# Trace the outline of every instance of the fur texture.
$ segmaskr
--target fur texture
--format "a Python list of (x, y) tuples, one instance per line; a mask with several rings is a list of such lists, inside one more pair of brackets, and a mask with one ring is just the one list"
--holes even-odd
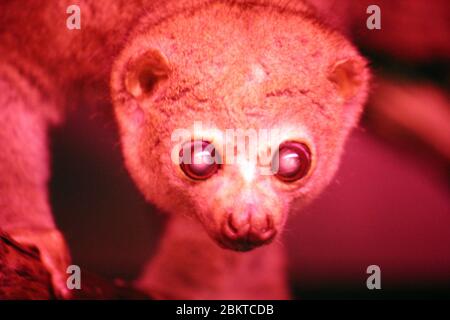
[[(3, 29), (0, 33), (1, 49), (5, 56), (2, 66), (10, 71), (1, 76), (2, 102), (6, 107), (0, 111), (0, 143), (11, 148), (22, 148), (21, 152), (0, 154), (6, 160), (1, 162), (2, 183), (9, 191), (0, 213), (3, 229), (30, 220), (45, 228), (54, 228), (46, 199), (48, 171), (45, 131), (71, 106), (86, 100), (89, 104), (107, 103), (109, 78), (111, 95), (121, 136), (125, 161), (131, 175), (146, 198), (173, 217), (170, 223), (158, 254), (143, 273), (138, 285), (161, 298), (287, 298), (283, 256), (278, 243), (246, 253), (230, 251), (217, 245), (222, 224), (229, 212), (243, 212), (250, 206), (256, 217), (271, 215), (277, 232), (281, 232), (295, 198), (305, 204), (317, 196), (333, 177), (347, 136), (358, 120), (367, 93), (368, 73), (365, 61), (345, 38), (320, 22), (309, 7), (300, 1), (124, 1), (104, 2), (84, 0), (79, 2), (82, 14), (82, 31), (70, 31), (65, 28), (65, 8), (71, 3), (63, 1), (50, 5), (48, 1), (6, 2), (1, 5)], [(313, 167), (305, 179), (287, 185), (271, 176), (257, 176), (246, 180), (238, 166), (227, 166), (211, 179), (200, 182), (188, 180), (170, 158), (174, 144), (170, 135), (178, 128), (191, 128), (194, 121), (202, 121), (206, 129), (280, 129), (275, 144), (288, 140), (299, 140), (311, 147)], [(33, 191), (24, 190), (22, 195), (13, 191), (12, 184), (25, 188), (28, 183)], [(213, 143), (223, 144), (218, 135), (204, 133)], [(21, 158), (28, 165), (14, 173)], [(32, 139), (27, 138), (29, 127), (37, 130)], [(17, 203), (16, 208), (9, 207), (9, 201)], [(43, 243), (41, 251), (49, 250)], [(25, 2), (29, 10), (22, 10)]]

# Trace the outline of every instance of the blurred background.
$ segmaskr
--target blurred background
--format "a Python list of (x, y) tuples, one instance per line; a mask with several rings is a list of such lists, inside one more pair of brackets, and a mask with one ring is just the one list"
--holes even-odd
[[(323, 298), (335, 299), (358, 298), (450, 298), (450, 97), (450, 2), (442, 0), (424, 1), (335, 1), (313, 0), (319, 12), (349, 36), (371, 62), (374, 78), (369, 102), (360, 126), (349, 139), (339, 172), (333, 182), (315, 203), (290, 217), (284, 235), (285, 245), (288, 251), (290, 284), (296, 298), (306, 299)], [(144, 201), (123, 167), (118, 136), (109, 105), (100, 103), (95, 109), (82, 107), (71, 113), (65, 125), (52, 131), (53, 173), (51, 184), (51, 199), (58, 224), (66, 236), (72, 251), (75, 264), (110, 279), (120, 278), (130, 280), (136, 277), (146, 261), (152, 257), (165, 224), (165, 217)], [(366, 286), (366, 268), (373, 264), (381, 267), (381, 290), (368, 290)], [(366, 24), (368, 4), (377, 4), (381, 10), (381, 30), (367, 30)]]

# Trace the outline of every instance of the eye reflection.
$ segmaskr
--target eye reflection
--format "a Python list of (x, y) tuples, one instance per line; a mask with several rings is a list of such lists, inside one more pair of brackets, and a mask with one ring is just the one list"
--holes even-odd
[(204, 180), (209, 178), (216, 173), (220, 166), (216, 161), (216, 151), (214, 147), (210, 142), (202, 140), (198, 140), (185, 143), (180, 151), (180, 166), (185, 175), (194, 180)]
[(309, 171), (311, 164), (311, 153), (309, 149), (305, 144), (293, 141), (287, 141), (280, 144), (278, 152), (274, 156), (272, 163), (272, 171), (277, 178), (286, 182), (292, 182), (303, 178)]

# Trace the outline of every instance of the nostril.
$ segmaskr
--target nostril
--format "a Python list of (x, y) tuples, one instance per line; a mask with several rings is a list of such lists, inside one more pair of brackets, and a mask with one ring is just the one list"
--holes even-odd
[(271, 215), (266, 215), (266, 222), (267, 230), (270, 230), (274, 229), (274, 224), (273, 219)]
[(255, 242), (268, 242), (274, 238), (277, 232), (276, 227), (275, 229), (274, 224), (272, 216), (268, 215), (266, 215), (265, 222), (265, 226), (262, 227), (258, 229), (257, 228), (250, 230), (249, 239)]
[(229, 226), (229, 227), (233, 232), (237, 233), (239, 229), (239, 227), (235, 220), (236, 219), (234, 219), (232, 214), (231, 213), (228, 217), (227, 222)]
[(263, 233), (264, 233), (273, 229), (274, 229), (274, 226), (273, 219), (270, 215), (266, 215), (265, 224), (265, 226), (261, 228), (260, 227), (260, 232)]
[(276, 230), (272, 228), (273, 229), (269, 229), (262, 233), (261, 233), (259, 237), (261, 241), (265, 242), (270, 240), (274, 238), (276, 234)]
[(249, 240), (256, 243), (265, 243), (271, 241), (275, 236), (277, 232), (276, 229), (272, 228), (273, 229), (269, 229), (257, 231), (251, 230), (249, 234)]
[(241, 217), (237, 218), (233, 214), (229, 214), (224, 224), (223, 231), (226, 237), (230, 239), (236, 240), (237, 238), (241, 238), (245, 236), (249, 231), (250, 229), (249, 216), (245, 214), (240, 216)]
[(236, 214), (230, 214), (228, 218), (228, 224), (229, 222), (231, 228), (236, 232), (241, 232), (241, 230), (247, 228), (249, 225), (250, 220), (250, 216), (249, 212), (242, 212), (244, 213)]

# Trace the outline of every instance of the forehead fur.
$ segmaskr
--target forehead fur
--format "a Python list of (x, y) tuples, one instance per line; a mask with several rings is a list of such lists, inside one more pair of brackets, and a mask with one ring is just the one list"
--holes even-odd
[[(303, 11), (281, 9), (273, 5), (232, 3), (219, 1), (214, 3), (207, 3), (191, 11), (174, 14), (155, 25), (143, 27), (145, 31), (133, 41), (133, 46), (158, 48), (168, 58), (172, 71), (166, 84), (146, 102), (149, 110), (167, 115), (167, 123), (177, 127), (187, 121), (207, 120), (228, 128), (258, 127), (262, 124), (270, 127), (278, 121), (304, 122), (332, 120), (336, 117), (336, 93), (327, 77), (331, 65), (338, 60), (357, 54), (355, 50), (340, 36), (321, 27)], [(183, 117), (170, 117), (180, 113)]]

